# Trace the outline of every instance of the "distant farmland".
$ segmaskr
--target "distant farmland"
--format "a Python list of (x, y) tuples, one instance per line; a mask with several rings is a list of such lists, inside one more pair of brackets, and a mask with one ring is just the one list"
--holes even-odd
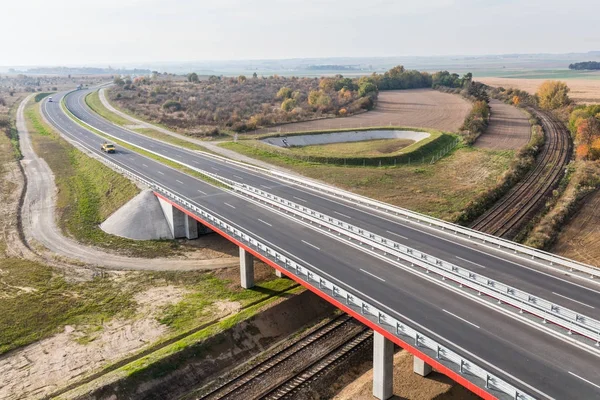
[(334, 118), (288, 124), (279, 127), (260, 129), (256, 133), (274, 132), (280, 129), (285, 132), (318, 130), (323, 129), (350, 128), (378, 126), (390, 126), (419, 127), (454, 132), (458, 130), (471, 108), (471, 104), (460, 96), (444, 93), (430, 89), (415, 89), (413, 90), (381, 91), (378, 97), (377, 107), (372, 111), (344, 118)]
[[(572, 99), (579, 103), (600, 103), (600, 79), (564, 79), (571, 90), (569, 94)], [(546, 80), (544, 79), (529, 79), (507, 78), (493, 78), (477, 78), (477, 80), (482, 82), (491, 86), (501, 86), (505, 88), (517, 88), (531, 93), (535, 93), (540, 85)]]

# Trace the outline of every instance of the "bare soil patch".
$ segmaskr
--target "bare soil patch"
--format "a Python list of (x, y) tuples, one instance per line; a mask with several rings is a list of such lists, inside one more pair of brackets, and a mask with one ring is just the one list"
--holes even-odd
[[(409, 353), (405, 351), (401, 351), (394, 356), (394, 396), (390, 399), (399, 400), (429, 400), (434, 399), (439, 400), (460, 399), (462, 400), (479, 399), (479, 397), (454, 382), (446, 376), (434, 371), (427, 377), (421, 377), (413, 372), (413, 356)], [(369, 400), (373, 399), (372, 391), (373, 373), (371, 369), (338, 393), (333, 400)]]
[(528, 116), (522, 111), (516, 107), (509, 105), (497, 100), (493, 99), (490, 102), (491, 112), (490, 123), (487, 129), (477, 140), (475, 144), (476, 147), (496, 150), (517, 150), (529, 142), (531, 134), (531, 127)]
[[(570, 79), (560, 79), (565, 81), (570, 89), (569, 96), (578, 103), (583, 103), (587, 104), (594, 103), (600, 103), (600, 80)], [(533, 94), (537, 91), (539, 87), (546, 79), (528, 79), (506, 78), (478, 78), (477, 80), (491, 86), (521, 89)]]
[(157, 321), (156, 317), (165, 306), (179, 302), (188, 291), (174, 286), (165, 286), (152, 288), (135, 296), (138, 307), (138, 317), (130, 320), (116, 319), (106, 322), (100, 329), (83, 326), (65, 326), (63, 332), (25, 347), (9, 354), (0, 360), (0, 398), (7, 399), (39, 398), (78, 379), (83, 375), (108, 363), (133, 353), (164, 336), (169, 329)]
[(378, 96), (377, 106), (374, 110), (344, 118), (325, 119), (287, 124), (278, 127), (256, 130), (257, 134), (277, 131), (288, 132), (307, 131), (342, 128), (342, 129), (363, 127), (392, 126), (427, 128), (456, 132), (462, 124), (472, 105), (460, 96), (441, 92), (430, 89), (414, 89), (412, 90), (381, 91)]

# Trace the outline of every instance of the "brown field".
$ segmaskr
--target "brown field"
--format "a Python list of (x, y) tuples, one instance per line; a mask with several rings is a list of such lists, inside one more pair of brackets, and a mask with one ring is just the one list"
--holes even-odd
[(292, 123), (273, 128), (267, 128), (259, 130), (255, 133), (263, 133), (279, 131), (288, 132), (306, 131), (326, 129), (367, 127), (374, 126), (387, 126), (392, 125), (396, 126), (428, 128), (444, 131), (456, 132), (462, 124), (471, 107), (469, 102), (457, 95), (444, 93), (430, 89), (412, 89), (414, 90), (381, 91), (378, 96), (378, 102), (375, 110), (344, 118), (338, 118)]
[(490, 101), (491, 113), (490, 124), (485, 133), (478, 138), (475, 144), (476, 147), (497, 150), (516, 150), (528, 143), (531, 135), (531, 128), (528, 116), (522, 111), (515, 107), (493, 99)]
[[(600, 103), (600, 80), (568, 79), (562, 79), (562, 81), (566, 82), (571, 90), (569, 94), (572, 99), (579, 103)], [(501, 86), (505, 88), (515, 88), (527, 91), (532, 94), (536, 92), (538, 88), (546, 79), (526, 79), (504, 78), (491, 78), (478, 78), (477, 80), (491, 86)]]
[(569, 221), (563, 229), (552, 251), (566, 257), (571, 258), (593, 265), (600, 266), (600, 190), (592, 193), (581, 208)]

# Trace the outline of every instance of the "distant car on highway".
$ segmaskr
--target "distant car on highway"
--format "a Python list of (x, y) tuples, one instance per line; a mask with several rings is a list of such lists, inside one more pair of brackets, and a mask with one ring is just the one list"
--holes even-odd
[(114, 153), (116, 152), (116, 148), (114, 144), (111, 144), (104, 142), (101, 147), (101, 150), (107, 153)]
[(52, 97), (49, 97), (48, 100), (48, 102), (52, 102)]

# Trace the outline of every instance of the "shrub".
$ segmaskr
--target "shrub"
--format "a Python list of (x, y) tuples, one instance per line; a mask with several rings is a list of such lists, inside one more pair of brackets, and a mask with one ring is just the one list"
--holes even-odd
[(174, 112), (179, 111), (182, 109), (182, 105), (179, 101), (171, 100), (167, 100), (162, 106), (162, 108), (170, 112)]

